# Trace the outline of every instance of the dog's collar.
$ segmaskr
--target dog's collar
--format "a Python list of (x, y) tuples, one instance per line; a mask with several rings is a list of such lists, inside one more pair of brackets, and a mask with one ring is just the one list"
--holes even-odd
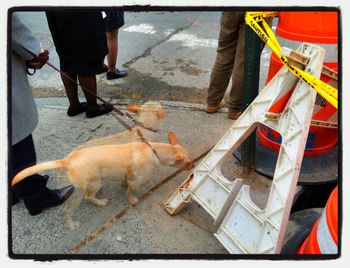
[(156, 150), (149, 144), (152, 150), (152, 151), (160, 163), (159, 155), (158, 157)]
[(152, 151), (155, 155), (160, 162), (160, 160), (158, 156), (157, 153), (153, 147), (151, 145), (144, 137), (139, 129), (136, 130), (136, 131), (138, 135), (142, 142), (143, 142), (150, 147)]

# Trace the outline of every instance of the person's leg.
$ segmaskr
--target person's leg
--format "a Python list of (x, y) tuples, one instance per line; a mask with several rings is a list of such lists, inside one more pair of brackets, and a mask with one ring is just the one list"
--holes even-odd
[(112, 111), (112, 109), (103, 105), (97, 105), (97, 101), (96, 97), (97, 91), (97, 87), (96, 76), (94, 75), (85, 76), (83, 75), (78, 75), (78, 79), (80, 84), (87, 89), (82, 88), (86, 99), (87, 101), (87, 105), (86, 116), (89, 118), (95, 117), (101, 115), (106, 114)]
[[(19, 172), (25, 168), (32, 165), (36, 164), (36, 155), (32, 138), (32, 135), (30, 135), (18, 143), (11, 146), (11, 157), (10, 180)], [(45, 188), (47, 181), (47, 177), (37, 174), (28, 177), (24, 180), (13, 187), (12, 188), (12, 200), (15, 201), (17, 197), (23, 200), (26, 196), (35, 194)]]
[(107, 16), (105, 20), (106, 28), (106, 34), (108, 50), (109, 50), (107, 57), (108, 66), (107, 77), (108, 80), (116, 79), (126, 77), (128, 74), (128, 72), (124, 70), (120, 70), (116, 67), (117, 65), (118, 51), (118, 36), (119, 30), (124, 24), (124, 13), (121, 11), (114, 11), (110, 12), (106, 12)]
[[(28, 177), (11, 188), (18, 198), (23, 199), (23, 200), (26, 207), (31, 215), (37, 215), (44, 209), (62, 204), (72, 193), (75, 187), (71, 186), (65, 187), (59, 190), (51, 190), (46, 187), (48, 176), (44, 176), (37, 174)], [(30, 135), (11, 147), (11, 152), (12, 162), (10, 173), (10, 180), (20, 171), (29, 166), (36, 164), (36, 155), (32, 135)]]
[(219, 105), (223, 98), (227, 88), (229, 81), (231, 77), (236, 54), (236, 48), (238, 40), (239, 27), (239, 23), (237, 23), (240, 12), (223, 12), (221, 16), (220, 25), (221, 26), (220, 31), (218, 43), (217, 53), (214, 65), (211, 73), (210, 84), (208, 90), (207, 104), (214, 107)]
[(77, 75), (75, 74), (69, 73), (66, 71), (62, 71), (66, 74), (65, 75), (61, 74), (61, 78), (64, 85), (67, 96), (70, 104), (68, 109), (67, 112), (68, 116), (74, 116), (83, 112), (86, 111), (87, 106), (86, 103), (80, 103), (78, 95), (78, 87), (76, 82), (73, 81), (77, 81)]
[(242, 99), (243, 91), (244, 71), (244, 67), (245, 33), (245, 27), (244, 16), (242, 13), (241, 20), (238, 38), (238, 43), (237, 43), (235, 59), (233, 68), (232, 77), (232, 86), (230, 92), (230, 96), (228, 104), (229, 111), (228, 116), (231, 119), (237, 119), (240, 115), (242, 111)]
[(116, 66), (118, 51), (118, 28), (117, 30), (108, 32), (106, 32), (107, 41), (108, 51), (107, 58), (108, 68), (108, 72), (115, 72), (116, 70)]
[(97, 107), (97, 99), (96, 101), (97, 87), (96, 76), (94, 75), (85, 76), (83, 75), (78, 75), (78, 79), (80, 84), (84, 87), (88, 89), (89, 90), (82, 88), (84, 95), (86, 99), (88, 108), (93, 108)]
[(109, 52), (108, 51), (107, 58), (108, 65), (107, 78), (109, 80), (116, 79), (126, 77), (128, 74), (128, 72), (124, 70), (120, 70), (116, 68), (118, 53), (118, 29), (117, 29), (113, 31), (106, 32), (107, 40), (107, 44)]

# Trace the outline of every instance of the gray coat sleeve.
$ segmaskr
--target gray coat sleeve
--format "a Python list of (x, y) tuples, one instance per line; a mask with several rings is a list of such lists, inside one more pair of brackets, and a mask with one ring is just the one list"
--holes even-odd
[(19, 18), (18, 14), (14, 13), (12, 16), (12, 50), (17, 54), (24, 60), (30, 60), (39, 55), (41, 47), (39, 42), (33, 34)]
[(12, 113), (12, 144), (18, 143), (32, 133), (36, 127), (38, 122), (38, 115), (31, 87), (28, 80), (26, 71), (25, 60), (30, 60), (40, 53), (40, 44), (31, 31), (23, 24), (18, 16), (15, 12), (12, 16), (12, 30), (11, 34), (12, 38), (11, 69)]

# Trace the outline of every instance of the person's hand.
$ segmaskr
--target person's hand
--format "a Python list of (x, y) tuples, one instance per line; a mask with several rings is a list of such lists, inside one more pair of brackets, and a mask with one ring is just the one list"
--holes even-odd
[(26, 61), (26, 65), (27, 69), (41, 69), (46, 63), (49, 59), (49, 54), (48, 50), (42, 50), (38, 57), (36, 57), (29, 61)]

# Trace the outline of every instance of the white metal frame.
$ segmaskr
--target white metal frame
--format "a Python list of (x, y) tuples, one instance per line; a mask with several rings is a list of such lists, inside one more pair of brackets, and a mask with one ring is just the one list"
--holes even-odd
[[(219, 230), (214, 234), (230, 253), (252, 253), (256, 254), (273, 253), (279, 253), (282, 246), (283, 239), (298, 178), (311, 119), (316, 95), (315, 91), (303, 81), (299, 80), (284, 67), (283, 67), (223, 136), (204, 159), (200, 162), (193, 172), (181, 185), (165, 203), (165, 209), (171, 214), (176, 214), (192, 199), (202, 206), (213, 218)], [(249, 186), (243, 184), (241, 179), (230, 181), (221, 174), (221, 165), (255, 129), (260, 122), (278, 132), (282, 137), (282, 141), (266, 209), (261, 209), (250, 199)], [(305, 71), (316, 77), (320, 77), (324, 56), (324, 50), (317, 46), (303, 43), (296, 52), (310, 58)], [(278, 119), (269, 119), (266, 114), (277, 98), (293, 87), (295, 87), (287, 105)], [(291, 50), (283, 48), (282, 53), (288, 54)]]

